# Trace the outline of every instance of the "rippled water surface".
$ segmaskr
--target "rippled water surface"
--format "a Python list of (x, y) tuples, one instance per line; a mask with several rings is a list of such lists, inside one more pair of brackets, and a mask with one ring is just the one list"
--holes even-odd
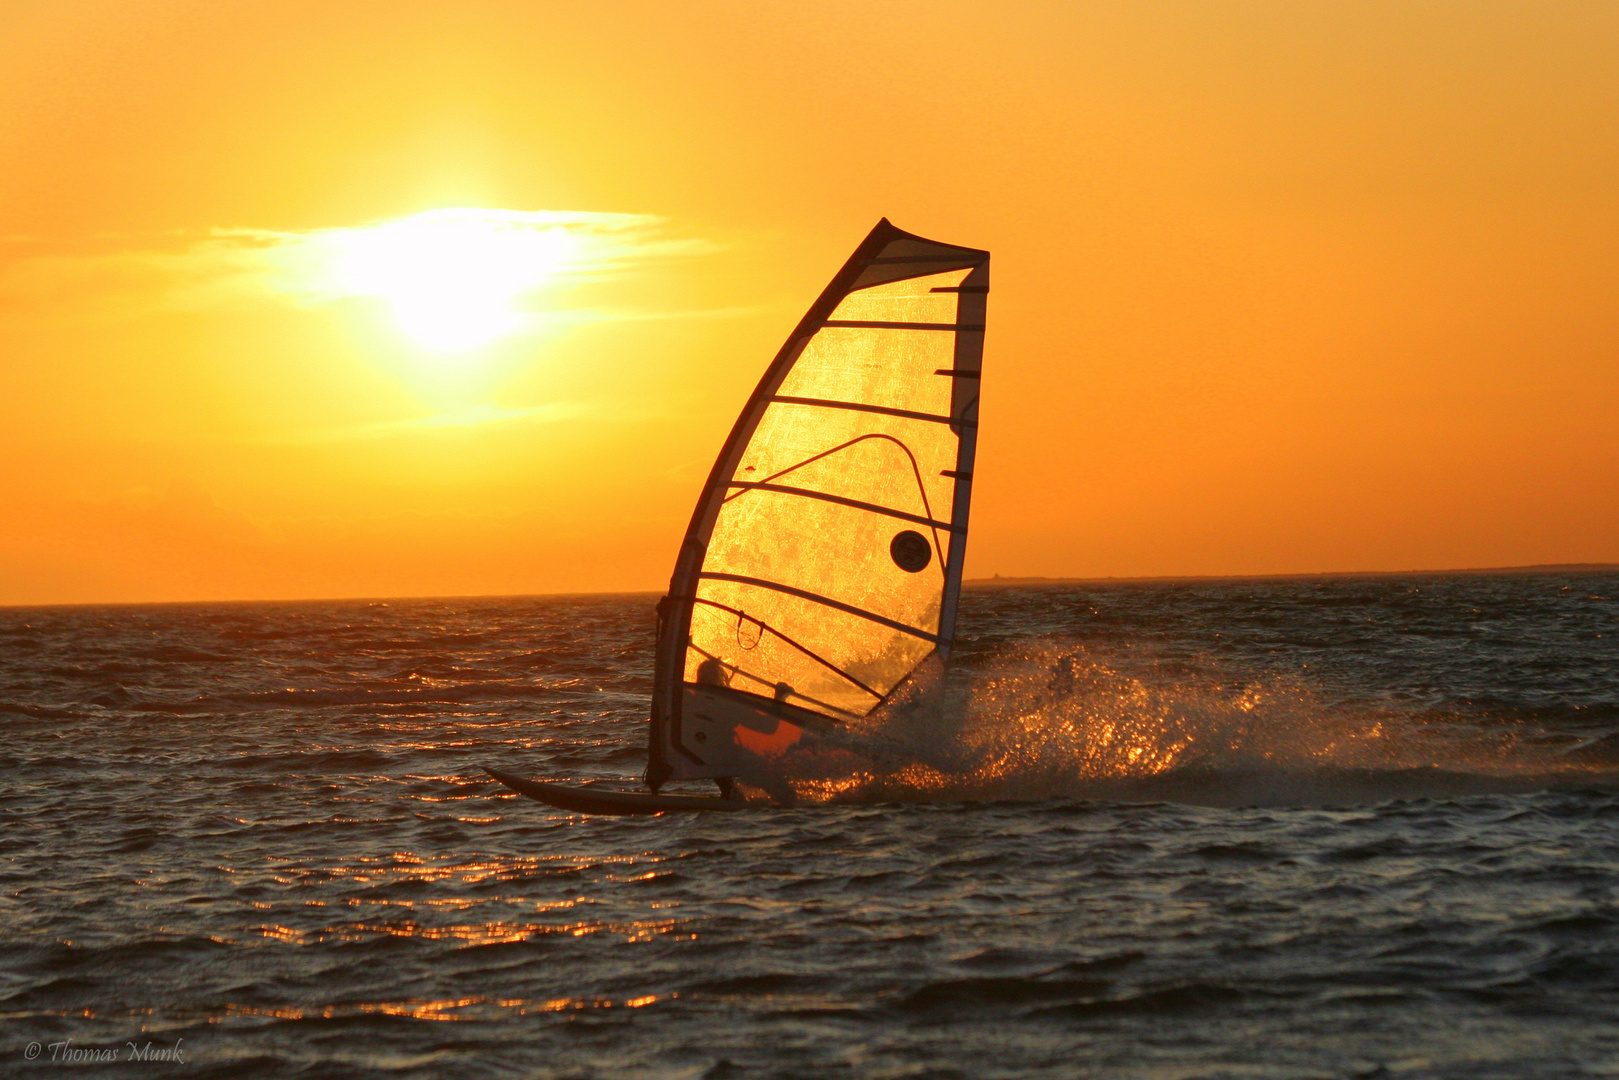
[[(69, 1051), (114, 1051), (119, 1061), (70, 1064), (99, 1075), (574, 1077), (1568, 1077), (1619, 1075), (1619, 574), (1544, 574), (980, 587), (963, 599), (959, 658), (938, 712), (848, 751), (798, 763), (798, 808), (639, 819), (574, 817), (509, 794), (480, 774), (485, 763), (549, 778), (634, 778), (642, 767), (654, 596), (637, 596), (0, 610), (0, 1075), (55, 1075)], [(185, 1065), (127, 1060), (131, 1047), (180, 1048)]]

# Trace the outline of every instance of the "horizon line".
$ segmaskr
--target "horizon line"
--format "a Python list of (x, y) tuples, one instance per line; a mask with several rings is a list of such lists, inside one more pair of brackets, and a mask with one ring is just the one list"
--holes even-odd
[[(963, 579), (963, 587), (1009, 587), (1032, 584), (1119, 584), (1157, 582), (1259, 581), (1317, 578), (1359, 578), (1619, 572), (1619, 563), (1584, 562), (1472, 568), (1209, 574), (1064, 577), (995, 575), (985, 578)], [(383, 603), (434, 600), (480, 600), (549, 597), (658, 595), (661, 590), (627, 589), (513, 593), (446, 593), (442, 594), (321, 596), (234, 599), (101, 601), (79, 601), (32, 603), (0, 603), (0, 611), (106, 607), (195, 606), (215, 604)]]
[(1000, 586), (1030, 583), (1120, 583), (1143, 582), (1275, 580), (1316, 578), (1351, 578), (1576, 573), (1619, 572), (1619, 563), (1601, 562), (1553, 563), (1510, 566), (1431, 569), (1332, 571), (1219, 574), (1187, 574), (1069, 577), (1015, 576), (994, 575), (988, 578), (963, 579), (962, 586)]

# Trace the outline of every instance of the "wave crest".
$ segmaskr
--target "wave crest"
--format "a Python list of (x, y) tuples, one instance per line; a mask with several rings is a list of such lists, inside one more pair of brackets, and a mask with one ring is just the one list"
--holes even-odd
[(800, 797), (813, 801), (953, 800), (1079, 798), (1133, 801), (1165, 799), (1217, 805), (1353, 803), (1386, 799), (1610, 785), (1619, 777), (1605, 757), (1582, 753), (1582, 739), (1524, 719), (1386, 703), (1333, 701), (1305, 674), (1235, 672), (1215, 659), (1167, 660), (1140, 649), (1105, 652), (1073, 644), (1045, 642), (995, 654), (957, 677), (924, 679), (899, 702), (791, 756), (784, 767)]

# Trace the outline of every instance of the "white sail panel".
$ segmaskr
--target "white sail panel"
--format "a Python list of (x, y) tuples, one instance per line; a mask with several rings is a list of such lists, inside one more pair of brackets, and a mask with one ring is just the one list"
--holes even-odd
[(824, 328), (808, 344), (799, 362), (784, 380), (777, 396), (848, 401), (937, 415), (948, 415), (951, 389), (949, 379), (933, 376), (937, 370), (950, 368), (954, 349), (954, 335), (951, 331), (931, 330)]
[[(748, 496), (754, 484), (825, 494), (897, 512), (893, 520), (920, 524), (914, 518), (949, 523), (953, 478), (941, 474), (955, 468), (955, 438), (946, 422), (794, 403), (773, 405), (761, 422), (758, 436), (743, 457), (745, 463), (733, 478), (708, 546), (712, 557), (722, 551), (757, 546), (753, 533), (768, 529), (795, 530), (793, 516), (777, 522), (754, 510), (759, 501)], [(841, 573), (831, 565), (790, 567), (781, 559), (783, 573)], [(799, 514), (813, 514), (813, 506), (797, 507)]]
[[(724, 680), (731, 687), (836, 717), (865, 715), (936, 647), (943, 594), (960, 423), (951, 421), (952, 375), (958, 295), (955, 291), (967, 269), (874, 286), (844, 298), (785, 375), (734, 470), (702, 566), (685, 675), (688, 682)], [(926, 564), (913, 570), (897, 561), (892, 548), (902, 532), (925, 541)], [(875, 326), (837, 326), (841, 322), (868, 322)]]
[(861, 288), (844, 298), (830, 316), (830, 321), (851, 320), (896, 321), (922, 323), (953, 323), (956, 317), (959, 295), (952, 292), (934, 292), (935, 289), (958, 286), (971, 270), (959, 270), (946, 273), (912, 278), (888, 284)]

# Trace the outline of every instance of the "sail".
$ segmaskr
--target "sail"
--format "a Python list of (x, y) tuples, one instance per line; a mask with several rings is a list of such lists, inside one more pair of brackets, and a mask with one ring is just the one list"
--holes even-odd
[(867, 716), (927, 661), (947, 658), (952, 638), (967, 532), (988, 279), (988, 253), (924, 240), (883, 221), (869, 235), (787, 340), (741, 414), (700, 496), (661, 613), (648, 780), (734, 775), (743, 763), (794, 741), (804, 728)]

